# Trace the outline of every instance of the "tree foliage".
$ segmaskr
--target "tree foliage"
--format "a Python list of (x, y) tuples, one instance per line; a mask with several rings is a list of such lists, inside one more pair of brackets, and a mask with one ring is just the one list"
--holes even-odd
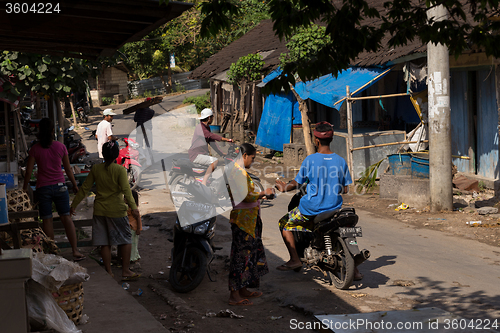
[(247, 81), (247, 82), (259, 80), (262, 74), (262, 69), (264, 65), (264, 61), (262, 60), (262, 56), (258, 54), (250, 54), (246, 56), (240, 57), (236, 63), (231, 64), (228, 74), (228, 78), (230, 83), (234, 84), (238, 84), (243, 81)]
[(10, 79), (9, 82), (4, 83), (2, 92), (0, 92), (0, 98), (8, 100), (12, 102), (30, 91), (46, 95), (53, 95), (57, 97), (61, 97), (65, 96), (72, 91), (84, 91), (86, 86), (85, 83), (90, 76), (96, 76), (100, 67), (95, 63), (88, 60), (73, 58), (5, 51), (0, 52), (0, 74)]
[[(303, 28), (311, 26), (312, 22), (325, 26), (325, 32), (331, 40), (321, 48), (307, 64), (298, 59), (287, 62), (283, 69), (284, 75), (265, 87), (273, 90), (288, 89), (289, 83), (295, 84), (295, 73), (304, 81), (316, 78), (327, 73), (335, 74), (348, 67), (361, 52), (374, 52), (380, 50), (382, 46), (390, 48), (406, 45), (419, 39), (423, 44), (431, 42), (444, 44), (449, 48), (450, 54), (457, 56), (467, 49), (476, 48), (484, 51), (489, 56), (500, 57), (500, 38), (499, 4), (498, 0), (390, 0), (377, 2), (364, 0), (269, 0), (268, 3), (274, 31), (280, 39), (289, 39)], [(202, 4), (202, 12), (211, 14), (205, 16), (201, 26), (206, 30), (201, 31), (202, 36), (218, 33), (227, 27), (224, 16), (230, 18), (233, 12), (238, 10), (239, 4), (230, 0), (213, 0)], [(439, 21), (427, 18), (428, 9), (442, 4), (449, 11), (449, 18)]]
[(141, 41), (124, 45), (124, 52), (128, 58), (127, 63), (140, 79), (158, 75), (158, 70), (153, 67), (153, 54), (158, 51), (165, 53), (175, 53), (176, 63), (185, 70), (191, 70), (201, 65), (212, 55), (216, 53), (247, 32), (264, 19), (270, 18), (268, 11), (268, 1), (246, 0), (239, 0), (237, 10), (224, 10), (225, 6), (219, 7), (215, 4), (210, 3), (217, 13), (221, 11), (225, 13), (222, 17), (228, 22), (220, 22), (227, 30), (220, 34), (201, 34), (206, 28), (201, 26), (207, 15), (211, 17), (210, 20), (217, 21), (210, 12), (201, 10), (208, 1), (192, 1), (195, 5), (189, 10), (184, 12), (180, 16), (154, 31)]
[(326, 28), (314, 24), (306, 27), (299, 28), (297, 34), (291, 37), (286, 45), (289, 52), (280, 54), (280, 67), (283, 68), (289, 63), (301, 63), (301, 68), (306, 67), (308, 62), (315, 58), (317, 54), (321, 51), (324, 46), (330, 44), (330, 37), (326, 33)]

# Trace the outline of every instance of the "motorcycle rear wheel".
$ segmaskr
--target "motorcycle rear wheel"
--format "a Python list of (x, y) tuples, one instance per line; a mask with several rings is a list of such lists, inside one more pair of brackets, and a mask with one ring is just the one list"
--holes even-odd
[(336, 254), (341, 260), (339, 263), (339, 267), (334, 271), (329, 271), (330, 280), (334, 284), (336, 288), (343, 290), (348, 289), (352, 283), (354, 277), (354, 273), (355, 265), (354, 260), (345, 243), (343, 239), (337, 238), (336, 242), (333, 249), (338, 254)]
[(127, 175), (129, 183), (131, 190), (133, 190), (137, 188), (140, 182), (141, 178), (141, 171), (139, 167), (135, 165), (130, 165), (128, 170), (127, 171)]
[(182, 266), (183, 252), (174, 257), (169, 274), (169, 281), (175, 291), (182, 293), (186, 293), (195, 289), (202, 281), (205, 275), (208, 263), (207, 256), (200, 249), (193, 247), (187, 248), (184, 260), (184, 264)]

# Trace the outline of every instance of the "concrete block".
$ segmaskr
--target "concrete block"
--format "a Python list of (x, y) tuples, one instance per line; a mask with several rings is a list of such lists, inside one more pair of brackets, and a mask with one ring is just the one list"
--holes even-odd
[(399, 191), (404, 185), (406, 183), (411, 179), (411, 175), (401, 175), (383, 174), (380, 178), (380, 199), (398, 199), (398, 195)]
[(292, 143), (294, 144), (283, 144), (283, 163), (288, 166), (299, 167), (307, 155), (306, 146), (303, 144), (298, 144)]
[(398, 202), (403, 202), (408, 205), (412, 208), (422, 209), (430, 205), (430, 190), (429, 179), (411, 179), (411, 178), (403, 184), (400, 188), (398, 194)]
[(116, 104), (120, 104), (125, 102), (125, 98), (124, 95), (120, 94), (116, 94), (115, 96), (114, 94), (114, 99), (116, 103)]

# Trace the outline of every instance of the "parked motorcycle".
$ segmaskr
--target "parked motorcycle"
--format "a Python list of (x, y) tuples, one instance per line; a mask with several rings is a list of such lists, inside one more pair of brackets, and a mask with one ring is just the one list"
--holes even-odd
[[(360, 251), (358, 247), (356, 237), (362, 237), (362, 231), (361, 227), (357, 227), (358, 217), (355, 212), (355, 209), (346, 207), (340, 209), (324, 212), (314, 217), (314, 228), (313, 232), (292, 231), (295, 239), (297, 252), (302, 262), (309, 266), (318, 266), (324, 273), (328, 273), (331, 282), (336, 288), (345, 290), (349, 288), (353, 281), (355, 268), (371, 256), (369, 251), (365, 249)], [(300, 199), (306, 192), (305, 188), (306, 184), (303, 184), (298, 191), (292, 198), (288, 207), (289, 211), (298, 206)]]
[(21, 125), (23, 130), (24, 135), (30, 135), (34, 134), (34, 129), (39, 127), (38, 126), (41, 119), (34, 119), (36, 120), (31, 119), (32, 115), (33, 114), (35, 110), (31, 109), (32, 108), (23, 107), (20, 112)]
[(89, 108), (87, 101), (84, 99), (83, 99), (76, 103), (75, 108), (80, 121), (84, 122), (88, 122)]
[(138, 152), (139, 145), (136, 141), (130, 138), (122, 138), (123, 142), (126, 143), (124, 147), (120, 149), (118, 158), (116, 160), (117, 164), (124, 166), (127, 170), (127, 174), (129, 182), (130, 187), (132, 190), (137, 188), (141, 178), (141, 170), (142, 166), (139, 162), (139, 150)]
[(202, 282), (206, 271), (209, 276), (210, 280), (213, 281), (210, 275), (210, 264), (213, 259), (215, 250), (223, 249), (218, 247), (214, 246), (213, 241), (216, 218), (215, 210), (217, 205), (212, 204), (212, 198), (213, 194), (210, 189), (198, 182), (192, 182), (183, 184), (191, 197), (189, 201), (184, 201), (177, 213), (177, 217), (174, 228), (174, 235), (173, 240), (174, 246), (172, 250), (172, 262), (169, 275), (169, 283), (176, 292), (186, 293), (196, 288)]
[[(180, 207), (184, 199), (185, 187), (183, 184), (202, 181), (208, 167), (205, 165), (196, 164), (185, 158), (173, 159), (172, 164), (172, 168), (169, 174), (169, 182), (168, 182), (171, 193), (176, 194), (172, 196), (173, 203), (176, 207)], [(207, 185), (218, 198), (225, 198), (228, 194), (224, 177), (220, 177), (216, 179), (209, 178)], [(223, 167), (226, 168), (230, 163), (234, 162), (239, 153), (239, 149), (235, 145), (231, 145), (224, 159)], [(257, 191), (262, 192), (264, 190), (259, 177), (247, 171), (255, 185)]]
[(84, 163), (85, 159), (89, 157), (89, 155), (84, 144), (81, 141), (81, 139), (75, 139), (75, 133), (71, 132), (74, 130), (74, 126), (72, 126), (63, 131), (63, 135), (64, 139), (64, 143), (67, 149), (70, 163)]

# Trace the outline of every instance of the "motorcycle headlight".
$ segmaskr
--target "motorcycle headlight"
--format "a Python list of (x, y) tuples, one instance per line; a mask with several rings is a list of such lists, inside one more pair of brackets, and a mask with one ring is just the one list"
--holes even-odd
[(209, 221), (206, 222), (199, 225), (195, 228), (194, 233), (199, 235), (203, 235), (205, 234), (207, 230), (209, 225)]
[(192, 225), (187, 225), (181, 228), (184, 232), (191, 233), (192, 231)]

